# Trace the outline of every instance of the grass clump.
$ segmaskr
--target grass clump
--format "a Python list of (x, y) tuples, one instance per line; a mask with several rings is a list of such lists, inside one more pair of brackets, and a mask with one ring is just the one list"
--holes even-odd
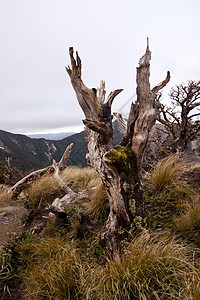
[[(121, 252), (119, 261), (112, 260), (108, 246), (100, 238), (105, 230), (105, 226), (109, 211), (109, 203), (106, 191), (96, 172), (91, 168), (82, 169), (75, 167), (70, 167), (64, 170), (60, 175), (65, 183), (70, 184), (70, 188), (77, 192), (94, 187), (97, 187), (80, 196), (65, 208), (66, 218), (55, 224), (53, 217), (47, 220), (46, 226), (40, 233), (36, 234), (26, 232), (11, 239), (0, 253), (0, 292), (6, 296), (16, 290), (20, 284), (27, 300), (51, 299), (60, 300), (69, 299), (104, 300), (111, 299), (116, 300), (145, 299), (166, 300), (170, 299), (183, 300), (200, 300), (200, 283), (199, 250), (194, 249), (194, 253), (180, 241), (175, 242), (176, 237), (171, 238), (175, 232), (174, 223), (186, 241), (200, 246), (200, 201), (197, 184), (199, 173), (199, 165), (188, 165), (186, 160), (181, 156), (175, 155), (160, 161), (146, 180), (146, 199), (147, 223), (152, 233), (150, 235), (146, 229), (140, 236), (130, 231), (130, 237), (123, 241), (120, 247)], [(43, 208), (57, 197), (62, 197), (63, 193), (55, 178), (49, 175), (43, 177), (35, 183), (24, 193), (30, 208), (41, 208), (41, 216), (44, 212)], [(112, 159), (123, 159), (124, 151), (120, 148), (116, 148), (117, 156), (112, 156)], [(190, 179), (194, 181), (192, 175), (195, 170), (195, 185), (190, 186)], [(129, 167), (121, 164), (121, 170)], [(131, 184), (132, 177), (128, 176)], [(38, 221), (37, 217), (34, 221)]]
[(191, 165), (182, 155), (174, 154), (162, 160), (161, 160), (148, 176), (145, 193), (146, 193), (146, 201), (147, 221), (151, 229), (162, 230), (162, 229), (171, 228), (174, 226), (174, 215), (179, 215), (187, 203), (192, 201), (196, 194), (196, 190), (192, 187), (184, 180), (186, 172), (191, 168)]
[(68, 167), (61, 173), (61, 177), (64, 182), (68, 183), (72, 182), (71, 187), (75, 192), (79, 192), (85, 190), (85, 189), (89, 189), (98, 185), (101, 181), (97, 172), (92, 168), (81, 168), (83, 169), (76, 167)]
[(48, 260), (55, 257), (58, 253), (62, 252), (63, 248), (64, 248), (65, 244), (64, 240), (58, 236), (56, 238), (46, 237), (48, 238), (43, 238), (39, 243), (35, 245), (34, 250), (35, 255), (37, 258), (37, 260), (47, 261)]
[(90, 287), (88, 289), (89, 296), (88, 299), (101, 299), (103, 300), (110, 299), (120, 300), (139, 299), (198, 299), (200, 290), (199, 283), (200, 275), (199, 271), (190, 260), (184, 248), (173, 242), (166, 242), (156, 239), (145, 233), (133, 240), (126, 248), (121, 258), (121, 263), (117, 263), (111, 259), (108, 260), (106, 265), (97, 267), (93, 271)]
[[(142, 299), (192, 299), (199, 299), (200, 287), (199, 288), (200, 272), (188, 249), (172, 241), (165, 241), (161, 236), (144, 233), (126, 245), (121, 256), (121, 262), (117, 262), (108, 257), (103, 263), (86, 256), (83, 248), (79, 247), (74, 243), (63, 239), (59, 237), (35, 240), (29, 235), (25, 238), (22, 237), (15, 240), (18, 256), (10, 257), (6, 266), (12, 265), (15, 269), (13, 262), (17, 262), (16, 266), (23, 268), (23, 273), (19, 274), (25, 288), (25, 295), (27, 300), (44, 299), (53, 299), (57, 300), (72, 299), (85, 299), (102, 300), (113, 299), (117, 300)], [(21, 264), (23, 256), (25, 259), (25, 264)], [(29, 246), (30, 253), (25, 257)], [(1, 275), (1, 285), (3, 283)], [(9, 272), (6, 273), (10, 276)]]
[(4, 207), (9, 205), (9, 204), (12, 200), (12, 192), (8, 192), (9, 189), (8, 186), (4, 185), (0, 185), (0, 210)]
[(149, 186), (150, 191), (157, 193), (168, 190), (178, 191), (183, 190), (183, 192), (187, 190), (186, 189), (184, 183), (180, 180), (181, 176), (184, 172), (186, 169), (186, 159), (178, 154), (173, 154), (166, 158), (158, 162), (158, 163), (151, 173), (150, 181)]
[(106, 190), (102, 182), (100, 185), (96, 187), (96, 188), (90, 197), (90, 201), (87, 204), (88, 211), (92, 216), (94, 218), (97, 220), (98, 220), (101, 218), (105, 219), (106, 216), (109, 210), (109, 202)]
[(19, 235), (15, 235), (11, 236), (7, 243), (0, 252), (0, 295), (11, 295), (12, 292), (18, 290), (20, 283), (22, 282), (25, 271), (30, 263), (33, 262), (33, 250), (35, 246), (38, 242), (38, 237), (34, 234), (30, 232), (24, 232)]
[(193, 200), (187, 203), (186, 204), (183, 211), (182, 212), (179, 216), (174, 217), (174, 222), (178, 230), (182, 233), (185, 238), (190, 240), (194, 242), (199, 246), (200, 246), (200, 197), (196, 196)]
[(51, 175), (47, 175), (42, 177), (33, 183), (26, 193), (27, 201), (26, 200), (27, 207), (31, 209), (36, 208), (41, 209), (39, 208), (43, 208), (47, 206), (47, 204), (51, 204), (55, 198), (63, 195), (63, 193), (60, 188), (58, 181)]
[[(39, 260), (36, 264), (29, 268), (28, 275), (25, 280), (26, 289), (26, 293), (27, 299), (53, 299), (57, 300), (64, 299), (82, 299), (81, 280), (85, 273), (84, 269), (84, 265), (81, 261), (78, 253), (74, 246), (67, 243), (61, 246), (62, 243), (57, 245), (58, 247), (57, 251), (53, 244), (53, 253), (52, 250), (52, 241), (45, 241), (41, 248), (39, 247), (40, 251), (39, 256), (40, 256)], [(41, 257), (41, 251), (42, 250), (43, 254)]]

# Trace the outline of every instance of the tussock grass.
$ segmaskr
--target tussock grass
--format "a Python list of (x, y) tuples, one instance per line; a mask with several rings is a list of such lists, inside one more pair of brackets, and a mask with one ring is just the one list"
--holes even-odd
[(184, 208), (187, 202), (192, 202), (196, 196), (197, 192), (186, 180), (188, 176), (185, 176), (190, 168), (192, 168), (192, 164), (182, 155), (174, 154), (162, 160), (161, 160), (148, 176), (149, 176), (148, 181), (146, 187), (146, 207), (148, 218), (147, 216), (149, 227), (153, 229), (160, 230), (173, 227), (174, 223), (174, 215), (179, 215)]
[(88, 289), (88, 299), (97, 299), (101, 300), (112, 299), (119, 300), (124, 299), (186, 299), (199, 299), (200, 285), (199, 287), (200, 272), (189, 259), (186, 249), (173, 242), (166, 242), (152, 238), (150, 235), (145, 233), (133, 240), (127, 247), (121, 259), (121, 264), (116, 262), (109, 258), (107, 264), (93, 269), (91, 283)]
[(72, 185), (72, 189), (76, 192), (78, 192), (97, 186), (101, 181), (97, 172), (93, 169), (88, 167), (88, 168), (68, 167), (61, 173), (61, 178), (62, 178), (64, 182), (69, 183), (72, 181), (74, 182)]
[[(54, 199), (58, 197), (63, 197), (64, 193), (61, 189), (58, 182), (55, 177), (51, 174), (42, 177), (33, 183), (31, 187), (27, 191), (27, 200), (29, 208), (43, 208), (48, 204), (52, 203)], [(67, 167), (60, 175), (63, 181), (67, 184), (71, 183), (71, 187), (75, 192), (79, 192), (83, 190), (88, 188), (88, 189), (93, 187), (99, 184), (100, 180), (98, 175), (95, 170), (90, 168), (86, 168), (82, 169), (77, 167)]]
[[(40, 261), (28, 270), (28, 275), (25, 280), (26, 285), (26, 289), (27, 299), (83, 299), (81, 296), (82, 293), (79, 287), (81, 284), (81, 279), (84, 275), (84, 264), (81, 262), (80, 257), (76, 249), (68, 243), (63, 246), (59, 242), (57, 252), (54, 244), (52, 253), (52, 241), (46, 241), (47, 246), (43, 245), (42, 249), (45, 253), (43, 251), (43, 257), (40, 257)], [(41, 248), (40, 253), (41, 255)]]
[(151, 174), (150, 180), (149, 187), (150, 190), (155, 193), (159, 193), (165, 190), (173, 190), (173, 192), (183, 190), (183, 192), (187, 192), (187, 190), (186, 186), (180, 179), (181, 175), (186, 171), (187, 167), (186, 158), (183, 156), (178, 155), (180, 154), (173, 154), (166, 158), (165, 158), (159, 162), (158, 163), (153, 170)]
[(175, 219), (175, 222), (179, 230), (180, 229), (181, 231), (194, 230), (200, 230), (200, 202), (199, 200), (191, 203), (187, 203), (185, 212), (180, 216)]
[(200, 163), (198, 162), (194, 163), (196, 162), (194, 162), (190, 164), (189, 171), (200, 170)]
[(9, 186), (4, 185), (0, 185), (0, 210), (4, 207), (9, 205), (9, 204), (12, 200), (12, 192), (8, 193), (9, 188), (7, 187)]
[(40, 243), (37, 243), (34, 248), (35, 255), (37, 256), (37, 260), (45, 260), (45, 261), (55, 257), (58, 253), (62, 252), (65, 245), (65, 244), (64, 240), (58, 237), (54, 238), (48, 237), (46, 238), (41, 240)]
[(48, 204), (52, 203), (55, 198), (63, 195), (63, 193), (60, 188), (59, 184), (55, 178), (51, 175), (47, 175), (42, 177), (33, 183), (32, 185), (27, 191), (28, 207), (31, 208), (40, 208), (44, 207)]
[(183, 211), (178, 217), (174, 217), (174, 222), (178, 230), (187, 238), (193, 241), (199, 246), (200, 246), (200, 198), (198, 194), (192, 201), (191, 201), (187, 203), (186, 204)]
[(30, 232), (24, 232), (19, 235), (12, 235), (8, 241), (0, 251), (0, 294), (6, 297), (1, 299), (12, 299), (11, 291), (19, 290), (19, 286), (21, 282), (28, 264), (33, 263), (34, 255), (34, 248), (39, 241), (36, 235)]
[(84, 249), (71, 241), (63, 239), (59, 237), (38, 239), (35, 235), (25, 234), (18, 238), (16, 237), (7, 247), (7, 253), (8, 257), (2, 273), (1, 282), (5, 284), (13, 278), (22, 278), (25, 287), (26, 299), (30, 300), (41, 299), (53, 299), (57, 300), (72, 299), (114, 300), (147, 299), (155, 299), (198, 300), (200, 293), (200, 272), (198, 262), (194, 258), (190, 250), (186, 246), (182, 246), (174, 241), (168, 241), (160, 235), (151, 235), (145, 232), (125, 245), (121, 257), (121, 262), (117, 262), (109, 258), (101, 264), (87, 256)]
[[(0, 274), (0, 288), (1, 292), (5, 289), (9, 292), (9, 287), (18, 284), (18, 280), (25, 286), (26, 300), (49, 299), (61, 300), (68, 299), (103, 300), (122, 300), (139, 299), (143, 300), (152, 299), (200, 300), (200, 280), (199, 253), (193, 255), (190, 249), (172, 240), (166, 239), (166, 235), (150, 234), (146, 231), (129, 242), (123, 242), (123, 247), (119, 263), (107, 256), (106, 245), (100, 245), (99, 236), (106, 219), (109, 208), (107, 195), (104, 186), (95, 170), (88, 168), (82, 169), (75, 167), (68, 167), (60, 174), (65, 183), (71, 183), (71, 188), (77, 192), (94, 187), (97, 188), (87, 197), (78, 199), (65, 208), (68, 217), (64, 235), (59, 235), (58, 228), (54, 223), (50, 223), (43, 232), (38, 235), (25, 233), (9, 242), (0, 256), (1, 267)], [(198, 169), (199, 165), (188, 165), (183, 156), (173, 155), (159, 162), (150, 175), (148, 187), (146, 193), (146, 206), (151, 230), (161, 230), (174, 225), (173, 220), (179, 231), (188, 238), (192, 238), (200, 243), (200, 199), (190, 186), (184, 182), (184, 172)], [(30, 208), (42, 208), (53, 201), (57, 197), (62, 197), (62, 192), (55, 178), (51, 175), (42, 178), (33, 184), (27, 191), (27, 199), (30, 204)], [(4, 191), (4, 187), (0, 194), (0, 202)], [(172, 217), (177, 211), (181, 215)], [(168, 229), (168, 236), (174, 234)]]
[(172, 299), (197, 300), (200, 292), (200, 270), (196, 267), (189, 250), (173, 241), (165, 241), (157, 235), (152, 235), (144, 233), (127, 244), (121, 257), (121, 263), (118, 263), (112, 259), (107, 258), (107, 262), (102, 265), (85, 257), (80, 255), (74, 244), (68, 243), (63, 244), (63, 241), (47, 240), (37, 247), (38, 258), (37, 263), (29, 268), (25, 278), (27, 299), (89, 299), (108, 300), (113, 299), (117, 300), (144, 299)]
[(102, 184), (98, 185), (90, 197), (90, 200), (91, 201), (87, 202), (87, 207), (88, 211), (92, 216), (93, 217), (98, 220), (100, 216), (105, 216), (109, 209), (109, 202), (108, 198), (107, 193), (103, 184), (101, 183)]

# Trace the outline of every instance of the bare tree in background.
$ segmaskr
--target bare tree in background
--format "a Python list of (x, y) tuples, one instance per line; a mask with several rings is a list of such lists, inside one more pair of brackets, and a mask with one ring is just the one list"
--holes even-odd
[(164, 154), (168, 154), (171, 152), (184, 151), (190, 141), (200, 137), (200, 97), (200, 81), (189, 81), (185, 84), (178, 85), (171, 89), (170, 96), (172, 105), (173, 106), (169, 107), (162, 105), (161, 110), (161, 114), (158, 121), (165, 126), (158, 127), (158, 131), (162, 131), (163, 133), (168, 139), (162, 141), (158, 138), (154, 138), (154, 141), (160, 149)]
[(88, 147), (88, 153), (86, 157), (88, 165), (94, 168), (99, 174), (106, 188), (109, 199), (110, 211), (105, 231), (102, 235), (110, 244), (110, 247), (115, 253), (118, 249), (119, 231), (119, 227), (126, 228), (133, 222), (144, 217), (145, 213), (145, 203), (144, 196), (141, 184), (141, 167), (144, 151), (146, 147), (151, 129), (159, 115), (159, 106), (156, 101), (158, 91), (164, 87), (169, 82), (170, 76), (168, 71), (166, 79), (152, 89), (151, 90), (149, 81), (151, 52), (150, 53), (148, 42), (146, 52), (139, 62), (139, 66), (137, 69), (137, 101), (131, 107), (127, 123), (120, 114), (116, 114), (121, 124), (124, 128), (124, 135), (120, 144), (114, 148), (113, 143), (113, 132), (111, 108), (114, 99), (123, 89), (118, 89), (110, 93), (106, 100), (105, 95), (105, 82), (101, 80), (99, 88), (88, 88), (83, 82), (81, 76), (81, 59), (76, 51), (76, 60), (74, 57), (73, 48), (68, 49), (71, 61), (71, 67), (66, 68), (79, 103), (84, 113), (85, 117), (84, 123), (86, 127), (86, 132)]

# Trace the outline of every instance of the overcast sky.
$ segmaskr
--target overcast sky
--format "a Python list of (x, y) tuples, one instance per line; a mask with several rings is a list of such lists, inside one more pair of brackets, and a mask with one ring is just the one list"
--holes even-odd
[(171, 71), (171, 81), (166, 89), (163, 101), (167, 101), (169, 89), (173, 86), (190, 79), (200, 80), (200, 0), (194, 0), (84, 0), (0, 0), (0, 129), (15, 133), (26, 133), (76, 131), (81, 130), (83, 114), (78, 104), (67, 73), (64, 68), (69, 64), (68, 48), (72, 46), (78, 51), (82, 60), (83, 70), (83, 80), (88, 87), (97, 87), (102, 79), (106, 81), (106, 88), (107, 94), (112, 90), (119, 88), (124, 88), (123, 92), (117, 97), (113, 106), (113, 111), (119, 111), (126, 115), (129, 107), (129, 99), (135, 94), (136, 86), (136, 69), (140, 57), (144, 54), (146, 47), (146, 36), (150, 38), (150, 48), (152, 52), (151, 69), (151, 83), (152, 87), (165, 78), (167, 70)]

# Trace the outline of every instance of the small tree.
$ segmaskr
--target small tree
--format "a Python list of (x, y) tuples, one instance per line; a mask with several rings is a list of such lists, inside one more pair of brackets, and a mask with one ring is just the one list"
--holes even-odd
[(169, 140), (163, 139), (163, 143), (160, 143), (157, 137), (155, 141), (163, 150), (163, 152), (170, 153), (168, 152), (184, 151), (190, 141), (200, 137), (200, 109), (199, 111), (200, 103), (200, 81), (188, 81), (187, 84), (182, 84), (178, 85), (171, 89), (170, 95), (172, 106), (168, 107), (163, 105), (160, 107), (162, 112), (159, 118), (159, 122), (165, 126), (158, 128), (158, 131), (162, 131)]
[(149, 82), (151, 53), (147, 42), (147, 47), (145, 55), (140, 59), (137, 71), (137, 101), (131, 107), (127, 123), (120, 115), (120, 122), (123, 127), (125, 132), (120, 145), (113, 147), (113, 132), (111, 108), (114, 99), (123, 89), (118, 89), (113, 92), (105, 99), (105, 82), (101, 80), (100, 88), (88, 88), (83, 82), (81, 76), (81, 59), (76, 51), (76, 60), (74, 57), (73, 48), (68, 49), (71, 60), (71, 67), (66, 68), (69, 75), (79, 103), (85, 115), (84, 123), (86, 127), (86, 131), (88, 147), (87, 161), (88, 165), (94, 167), (99, 174), (106, 188), (109, 200), (110, 207), (110, 211), (105, 231), (102, 235), (110, 244), (110, 248), (115, 252), (118, 248), (119, 232), (119, 227), (127, 228), (131, 223), (139, 217), (143, 219), (145, 212), (145, 202), (141, 182), (141, 168), (143, 156), (148, 140), (151, 129), (159, 115), (159, 106), (156, 102), (158, 91), (168, 83), (170, 76), (168, 71), (166, 79), (152, 89)]

